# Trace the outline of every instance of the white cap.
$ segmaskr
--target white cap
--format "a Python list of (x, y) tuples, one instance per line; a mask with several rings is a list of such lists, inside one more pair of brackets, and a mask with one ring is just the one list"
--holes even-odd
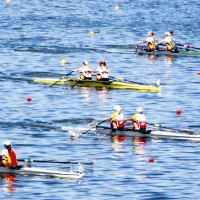
[(117, 106), (114, 106), (114, 109), (117, 111), (121, 111), (121, 107), (119, 105), (115, 105)]
[(165, 32), (165, 35), (171, 36), (171, 34), (168, 30), (168, 32)]
[(83, 63), (84, 65), (88, 65), (89, 64), (88, 61), (84, 60)]
[(154, 32), (153, 31), (149, 31), (148, 34), (149, 36), (153, 36), (154, 34)]
[(6, 142), (5, 140), (3, 144), (6, 146), (11, 146), (11, 142), (7, 140)]
[(142, 107), (138, 107), (136, 110), (136, 112), (141, 113), (143, 112), (143, 108)]

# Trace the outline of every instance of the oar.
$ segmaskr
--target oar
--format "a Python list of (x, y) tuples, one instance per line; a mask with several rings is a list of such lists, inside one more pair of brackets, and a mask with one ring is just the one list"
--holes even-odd
[(91, 162), (85, 162), (71, 161), (65, 161), (61, 162), (63, 161), (58, 161), (44, 160), (39, 160), (25, 159), (16, 159), (19, 161), (26, 162), (30, 162), (45, 163), (52, 163), (56, 164), (54, 163), (59, 164), (79, 164), (88, 165), (92, 165), (95, 163)]
[(162, 129), (160, 130), (165, 129), (177, 132), (183, 132), (191, 134), (196, 134), (196, 132), (191, 130), (177, 129), (172, 128), (163, 126), (161, 124), (155, 123), (146, 123), (148, 124), (156, 127)]
[(194, 47), (192, 45), (188, 44), (177, 44), (176, 42), (176, 47), (177, 45), (180, 49), (180, 47), (184, 49), (188, 48), (189, 49), (191, 50), (192, 49), (196, 50), (200, 50), (200, 48)]
[[(56, 84), (63, 79), (63, 75), (59, 80), (55, 81), (52, 85), (48, 86), (51, 87)], [(66, 77), (73, 73), (74, 71), (72, 69), (72, 71), (65, 75), (65, 77)]]
[(81, 134), (85, 134), (92, 130), (94, 128), (98, 126), (108, 120), (106, 119), (104, 120), (103, 120), (96, 124), (86, 131)]
[[(123, 79), (120, 79), (116, 77), (109, 76), (109, 78), (112, 78), (110, 79), (116, 80), (122, 82), (124, 81), (130, 83), (143, 85), (147, 85), (147, 84), (139, 82), (129, 80), (125, 79), (121, 78)], [(149, 85), (150, 85), (150, 84), (149, 83)]]

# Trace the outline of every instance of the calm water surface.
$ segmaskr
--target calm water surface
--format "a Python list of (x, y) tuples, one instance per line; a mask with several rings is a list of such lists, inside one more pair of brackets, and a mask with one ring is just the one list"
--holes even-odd
[[(198, 133), (200, 128), (199, 121), (200, 107), (199, 109), (200, 77), (196, 75), (199, 70), (199, 58), (161, 57), (134, 56), (130, 54), (112, 54), (104, 51), (108, 48), (122, 48), (146, 37), (146, 33), (150, 30), (154, 30), (158, 38), (162, 39), (166, 30), (174, 30), (174, 36), (179, 44), (189, 43), (200, 48), (199, 36), (200, 32), (199, 8), (200, 4), (197, 0), (178, 0), (169, 2), (163, 1), (106, 1), (65, 0), (51, 1), (42, 0), (26, 1), (19, 1), (11, 0), (10, 5), (3, 1), (0, 5), (1, 34), (0, 41), (0, 97), (0, 143), (7, 139), (11, 139), (19, 158), (29, 158), (37, 160), (58, 160), (93, 161), (95, 165), (85, 166), (86, 174), (80, 181), (71, 182), (67, 180), (33, 176), (26, 176), (6, 177), (2, 175), (0, 181), (0, 198), (13, 199), (65, 199), (120, 199), (140, 199), (144, 200), (157, 199), (200, 199), (199, 187), (200, 161), (199, 157), (200, 149), (199, 143), (188, 141), (179, 141), (154, 139), (97, 137), (94, 131), (84, 135), (75, 140), (71, 140), (69, 136), (72, 133), (80, 134), (89, 129), (94, 120), (101, 120), (113, 113), (113, 106), (117, 104), (121, 105), (124, 115), (130, 116), (134, 113), (137, 106), (142, 106), (149, 122), (157, 123), (174, 128), (188, 128)], [(106, 60), (112, 76), (120, 77), (144, 83), (154, 83), (160, 78), (162, 89), (159, 94), (124, 90), (112, 90), (87, 88), (56, 86), (50, 88), (31, 82), (34, 77), (60, 77), (81, 65), (84, 59), (89, 60), (91, 66), (94, 70), (101, 59)], [(69, 170), (69, 166), (53, 165), (40, 165), (34, 162), (34, 166)], [(67, 59), (71, 64), (64, 67), (60, 65), (60, 59)], [(181, 108), (183, 114), (178, 117), (176, 113), (176, 108)], [(29, 104), (26, 100), (29, 96), (33, 99)], [(149, 158), (154, 158), (154, 163), (149, 163)], [(90, 37), (90, 31), (94, 31), (94, 37)], [(116, 5), (120, 5), (120, 10), (115, 10)], [(61, 127), (65, 127), (65, 131), (61, 131)]]

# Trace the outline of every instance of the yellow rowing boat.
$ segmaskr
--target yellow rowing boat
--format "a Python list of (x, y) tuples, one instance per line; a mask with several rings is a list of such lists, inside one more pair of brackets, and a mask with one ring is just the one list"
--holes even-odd
[(132, 81), (116, 80), (104, 81), (88, 80), (70, 79), (63, 77), (62, 79), (50, 78), (37, 78), (33, 79), (34, 82), (46, 84), (63, 85), (67, 84), (73, 86), (71, 87), (75, 86), (94, 87), (99, 88), (118, 89), (124, 89), (135, 90), (151, 92), (160, 92), (160, 86), (156, 86), (156, 84), (152, 85), (148, 84), (139, 83)]

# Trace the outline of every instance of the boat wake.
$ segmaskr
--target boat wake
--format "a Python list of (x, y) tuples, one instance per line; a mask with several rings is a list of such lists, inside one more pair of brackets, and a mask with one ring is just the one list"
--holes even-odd
[(83, 136), (83, 133), (87, 131), (88, 129), (89, 131), (89, 129), (85, 127), (86, 128), (82, 127), (67, 127), (63, 126), (62, 128), (61, 126), (61, 131), (65, 131), (69, 133), (68, 134), (70, 138), (71, 139), (73, 140), (80, 137), (82, 134)]

